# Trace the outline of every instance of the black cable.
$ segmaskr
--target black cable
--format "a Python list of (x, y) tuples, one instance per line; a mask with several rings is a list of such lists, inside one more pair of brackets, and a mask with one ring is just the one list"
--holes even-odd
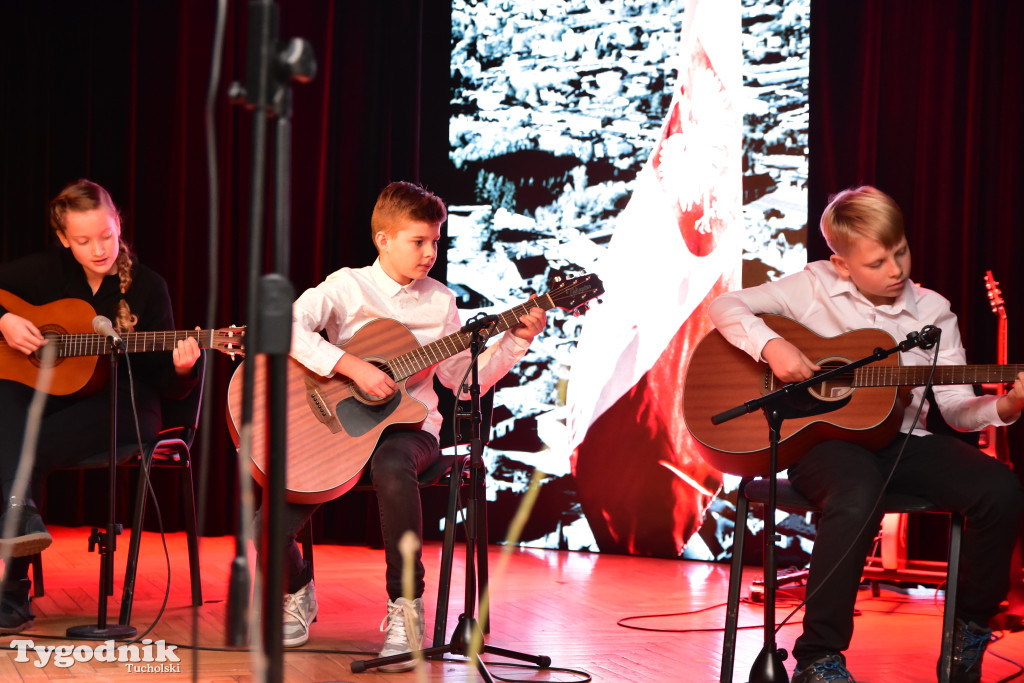
[[(139, 470), (139, 476), (144, 477), (146, 494), (152, 501), (157, 517), (159, 532), (164, 553), (166, 569), (166, 579), (164, 596), (160, 607), (153, 621), (146, 630), (127, 643), (138, 642), (153, 630), (159, 622), (166, 608), (169, 598), (171, 575), (171, 566), (165, 531), (160, 506), (149, 476), (149, 468), (152, 463), (152, 457), (149, 462), (140, 461)], [(130, 400), (140, 459), (144, 453), (144, 449), (137, 409), (134, 379), (129, 354), (125, 351), (125, 363), (128, 371)], [(136, 507), (141, 504), (144, 500), (135, 502)], [(137, 532), (142, 533), (142, 524)]]
[[(214, 111), (220, 81), (221, 65), (226, 19), (226, 0), (218, 0), (213, 38), (209, 84), (204, 117), (208, 178), (208, 254), (206, 327), (211, 330), (216, 327), (217, 302), (219, 283), (216, 275), (219, 259), (219, 227), (218, 217), (219, 205), (218, 162), (216, 144), (216, 128), (214, 124)], [(196, 535), (200, 536), (205, 525), (205, 520), (209, 473), (209, 457), (211, 441), (211, 408), (213, 397), (213, 382), (204, 376), (203, 392), (200, 419), (200, 458), (198, 478), (198, 499), (196, 527)], [(192, 636), (194, 641), (198, 641), (199, 606), (193, 605), (192, 614)], [(198, 680), (198, 656), (192, 665), (193, 681)], [(209, 374), (209, 368), (204, 366), (204, 373)]]
[[(694, 610), (670, 613), (628, 616), (618, 620), (616, 625), (629, 629), (665, 633), (684, 633), (717, 632), (724, 631), (725, 627), (701, 628), (684, 628), (678, 629), (658, 628), (630, 625), (626, 622), (644, 619), (648, 619), (691, 616), (727, 606), (727, 603), (719, 603)], [(759, 629), (763, 628), (763, 623), (744, 626), (737, 626), (737, 630)], [(741, 599), (741, 604), (755, 605), (762, 604), (749, 599)], [(803, 621), (795, 621), (786, 625), (799, 625)], [(791, 603), (800, 600), (795, 596), (790, 598)]]

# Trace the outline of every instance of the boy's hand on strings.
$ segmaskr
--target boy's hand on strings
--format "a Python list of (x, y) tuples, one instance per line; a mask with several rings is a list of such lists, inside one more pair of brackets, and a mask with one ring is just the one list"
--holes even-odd
[(782, 382), (789, 383), (810, 379), (821, 368), (806, 357), (804, 353), (789, 341), (779, 337), (769, 341), (762, 349), (762, 357), (769, 365), (774, 373)]
[(11, 348), (26, 354), (31, 354), (41, 347), (47, 340), (32, 322), (13, 313), (9, 312), (0, 317), (0, 332)]
[[(543, 330), (546, 324), (547, 315), (547, 311), (535, 306), (525, 315), (519, 317), (520, 323), (511, 328), (510, 332), (515, 336), (530, 342)], [(535, 294), (531, 299), (536, 298)]]
[(374, 398), (385, 398), (394, 393), (397, 388), (397, 384), (391, 377), (376, 366), (349, 353), (345, 353), (335, 366), (335, 370), (348, 377), (366, 394)]

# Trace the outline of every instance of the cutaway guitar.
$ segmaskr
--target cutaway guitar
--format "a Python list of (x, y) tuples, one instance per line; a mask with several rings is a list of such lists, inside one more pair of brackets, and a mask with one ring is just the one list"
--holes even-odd
[[(397, 392), (384, 399), (368, 396), (346, 377), (339, 375), (329, 378), (317, 375), (289, 357), (286, 382), (287, 428), (285, 447), (288, 461), (286, 487), (288, 500), (301, 503), (320, 503), (342, 495), (356, 484), (382, 433), (389, 427), (415, 428), (427, 418), (426, 406), (406, 393), (406, 379), (470, 347), (472, 333), (459, 331), (421, 347), (409, 329), (393, 319), (377, 319), (365, 324), (347, 341), (339, 345), (342, 349), (378, 366), (399, 384)], [(556, 283), (548, 292), (500, 314), (489, 333), (491, 337), (519, 324), (519, 318), (537, 306), (545, 310), (557, 307), (574, 312), (605, 291), (598, 277), (588, 274)], [(254, 367), (252, 436), (250, 457), (253, 476), (263, 486), (266, 482), (266, 396), (268, 381), (265, 357), (259, 356)], [(237, 367), (228, 386), (228, 427), (237, 448), (240, 444), (244, 375), (244, 362)]]
[[(683, 410), (687, 427), (705, 460), (720, 471), (741, 476), (761, 476), (770, 474), (768, 423), (760, 412), (750, 413), (716, 426), (711, 423), (711, 417), (782, 386), (765, 362), (756, 362), (714, 330), (700, 341), (691, 358), (684, 383)], [(841, 439), (854, 442), (877, 449), (895, 437), (902, 420), (905, 393), (911, 387), (925, 385), (931, 371), (930, 366), (900, 366), (897, 353), (889, 357), (840, 376), (792, 398), (786, 410), (794, 415), (782, 421), (778, 466), (782, 470), (795, 463), (809, 447), (826, 439)], [(783, 316), (769, 314), (760, 316), (773, 330), (796, 346), (825, 371), (872, 354), (875, 348), (891, 348), (897, 344), (888, 333), (875, 329), (858, 329), (833, 337), (822, 337), (799, 323)], [(935, 367), (934, 385), (1012, 382), (1024, 365), (987, 365), (941, 366)]]
[[(56, 345), (56, 357), (50, 394), (57, 396), (88, 393), (101, 387), (105, 381), (107, 364), (99, 357), (109, 354), (109, 346), (105, 337), (94, 332), (91, 324), (96, 313), (86, 301), (71, 297), (35, 307), (5, 290), (0, 290), (0, 304), (9, 311), (32, 322), (48, 340), (47, 345)], [(130, 332), (121, 335), (128, 353), (171, 351), (179, 340), (191, 337), (196, 338), (201, 348), (218, 350), (229, 355), (244, 355), (244, 327), (231, 327), (209, 330), (155, 331)], [(0, 379), (11, 380), (34, 387), (40, 370), (41, 353), (27, 355), (12, 348), (0, 336)]]

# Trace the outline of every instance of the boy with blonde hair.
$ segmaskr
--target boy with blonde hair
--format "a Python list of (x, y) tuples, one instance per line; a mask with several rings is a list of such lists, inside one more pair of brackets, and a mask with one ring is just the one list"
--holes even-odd
[[(1019, 481), (1006, 466), (959, 439), (929, 432), (924, 428), (928, 404), (921, 406), (924, 391), (920, 386), (912, 391), (899, 436), (876, 452), (840, 439), (815, 444), (787, 473), (793, 486), (822, 510), (811, 558), (803, 632), (794, 645), (796, 667), (792, 683), (816, 681), (854, 681), (843, 654), (852, 639), (854, 608), (864, 565), (884, 513), (876, 503), (883, 491), (911, 494), (962, 512), (966, 519), (958, 616), (954, 647), (954, 683), (980, 682), (982, 657), (992, 635), (988, 625), (1009, 590), (1009, 567), (1024, 498)], [(929, 324), (941, 329), (938, 364), (961, 365), (967, 362), (955, 316), (945, 298), (910, 281), (911, 258), (900, 209), (892, 198), (874, 187), (866, 186), (843, 191), (832, 198), (821, 219), (821, 230), (833, 254), (829, 260), (810, 263), (804, 271), (770, 283), (720, 296), (708, 312), (723, 337), (758, 361), (765, 361), (780, 380), (789, 383), (808, 379), (821, 368), (793, 344), (772, 331), (756, 314), (767, 313), (788, 316), (826, 338), (860, 328), (880, 328), (899, 340)], [(945, 420), (960, 431), (972, 431), (1017, 420), (1024, 405), (1024, 375), (1020, 373), (1009, 392), (1001, 396), (976, 396), (969, 385), (934, 386), (935, 400)], [(916, 348), (901, 354), (903, 365), (930, 365), (932, 351)], [(920, 420), (913, 422), (920, 405)]]

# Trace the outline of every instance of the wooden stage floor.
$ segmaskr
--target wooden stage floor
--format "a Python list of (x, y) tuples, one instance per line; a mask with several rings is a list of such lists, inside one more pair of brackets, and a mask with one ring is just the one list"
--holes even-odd
[[(494, 646), (551, 657), (553, 667), (578, 670), (598, 681), (718, 681), (729, 566), (696, 562), (516, 548), (504, 563), (500, 546), (491, 548), (493, 626), (488, 642)], [(257, 681), (251, 653), (226, 646), (226, 596), (234, 543), (232, 538), (204, 538), (201, 547), (205, 604), (194, 610), (190, 604), (184, 533), (167, 536), (171, 567), (170, 593), (166, 610), (154, 625), (166, 588), (166, 565), (158, 533), (144, 535), (132, 625), (152, 640), (178, 646), (179, 671), (143, 673), (114, 662), (68, 660), (71, 666), (44, 665), (30, 648), (20, 663), (10, 641), (29, 639), (35, 646), (76, 644), (63, 637), (68, 626), (97, 624), (98, 555), (87, 552), (88, 528), (53, 528), (55, 543), (44, 555), (46, 595), (32, 601), (38, 619), (30, 631), (0, 639), (0, 679), (32, 681), (98, 680), (167, 681)], [(285, 681), (476, 681), (482, 678), (463, 662), (430, 662), (417, 674), (350, 673), (350, 662), (375, 656), (383, 635), (377, 630), (384, 612), (383, 552), (365, 547), (317, 545), (315, 554), (320, 615), (305, 647), (287, 650), (283, 661)], [(914, 596), (886, 589), (876, 599), (865, 589), (860, 600), (854, 642), (848, 654), (850, 667), (860, 683), (933, 682), (939, 643), (941, 604), (932, 594)], [(763, 639), (763, 612), (757, 604), (745, 604), (741, 611), (741, 626), (734, 681), (745, 682)], [(992, 654), (1024, 662), (1024, 633), (1014, 633), (993, 644), (985, 661), (985, 681), (995, 683), (1016, 672), (1018, 667)], [(582, 673), (554, 671), (535, 672), (498, 665), (507, 659), (486, 655), (492, 676), (531, 681), (587, 681)], [(427, 570), (427, 631), (432, 634), (440, 544), (428, 544), (424, 553)], [(458, 547), (448, 633), (463, 609), (462, 556)], [(116, 622), (128, 535), (118, 540), (115, 597), (108, 600), (108, 611)], [(800, 628), (788, 625), (780, 630), (778, 645), (789, 649)], [(758, 571), (751, 567), (745, 574), (744, 596)], [(630, 629), (618, 623), (628, 617), (650, 617), (629, 620)], [(790, 609), (782, 607), (780, 594), (779, 621)]]

